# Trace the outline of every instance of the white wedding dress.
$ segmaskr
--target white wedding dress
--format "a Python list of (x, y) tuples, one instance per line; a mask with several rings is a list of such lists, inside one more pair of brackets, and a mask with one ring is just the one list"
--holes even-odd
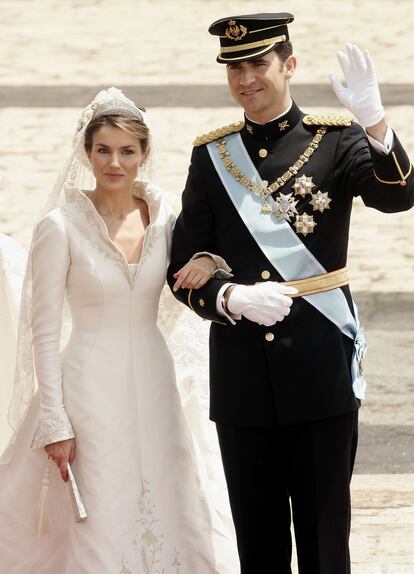
[[(40, 389), (31, 402), (23, 422), (6, 452), (7, 463), (0, 466), (0, 573), (9, 574), (236, 574), (238, 562), (224, 482), (216, 465), (218, 455), (197, 409), (201, 403), (191, 391), (188, 377), (180, 395), (175, 379), (173, 360), (157, 322), (160, 295), (164, 286), (174, 217), (157, 188), (138, 186), (139, 193), (149, 204), (150, 217), (139, 265), (130, 265), (108, 236), (107, 228), (86, 193), (73, 189), (67, 190), (64, 206), (49, 213), (36, 227), (32, 252), (33, 270), (33, 334), (35, 363)], [(55, 465), (48, 462), (43, 445), (76, 436), (76, 456), (72, 468), (88, 514), (86, 522), (75, 522), (68, 486), (62, 481)], [(50, 464), (50, 482), (47, 499), (51, 529), (40, 537), (37, 533), (38, 506), (45, 468)], [(71, 335), (61, 354), (59, 348), (64, 296), (68, 302), (71, 318)], [(173, 339), (177, 324), (177, 312), (170, 309), (165, 324)], [(181, 332), (176, 331), (175, 344), (180, 343)], [(191, 359), (183, 357), (183, 366), (189, 366)]]

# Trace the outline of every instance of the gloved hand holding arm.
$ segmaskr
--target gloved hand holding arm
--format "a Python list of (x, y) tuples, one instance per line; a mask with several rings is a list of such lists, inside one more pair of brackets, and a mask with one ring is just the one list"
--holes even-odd
[(299, 292), (293, 287), (287, 286), (280, 283), (269, 282), (255, 285), (233, 285), (229, 287), (224, 296), (226, 306), (229, 312), (234, 315), (242, 315), (247, 319), (258, 324), (267, 326), (274, 325), (276, 322), (281, 321), (289, 314), (292, 300), (289, 296)]

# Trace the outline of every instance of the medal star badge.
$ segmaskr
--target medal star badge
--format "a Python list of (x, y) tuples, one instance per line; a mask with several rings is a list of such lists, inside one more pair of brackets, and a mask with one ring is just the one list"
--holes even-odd
[(331, 202), (331, 198), (328, 197), (328, 193), (324, 193), (320, 191), (315, 192), (317, 193), (312, 193), (312, 199), (309, 203), (313, 206), (313, 211), (318, 211), (322, 213), (327, 209), (330, 209), (329, 203)]
[(313, 233), (314, 227), (318, 224), (313, 220), (313, 216), (306, 213), (302, 215), (298, 215), (294, 224), (297, 234), (301, 233), (305, 236), (308, 234)]
[(281, 194), (276, 198), (275, 202), (275, 206), (273, 211), (279, 220), (284, 219), (290, 223), (291, 217), (298, 214), (296, 207), (298, 200), (295, 200), (292, 193), (288, 194)]
[(316, 185), (312, 181), (312, 176), (301, 175), (303, 176), (295, 179), (295, 183), (293, 184), (292, 188), (295, 194), (304, 197), (309, 193), (311, 193), (312, 188)]
[(268, 182), (267, 180), (263, 180), (263, 186), (261, 191), (263, 195), (264, 201), (264, 203), (261, 209), (261, 214), (265, 215), (269, 215), (272, 213), (272, 209), (269, 204), (267, 200), (268, 192)]
[(272, 209), (267, 201), (268, 200), (266, 200), (261, 209), (260, 213), (264, 215), (269, 215), (272, 213)]
[(284, 131), (286, 129), (290, 127), (288, 120), (284, 120), (283, 122), (279, 122), (278, 125), (280, 131)]

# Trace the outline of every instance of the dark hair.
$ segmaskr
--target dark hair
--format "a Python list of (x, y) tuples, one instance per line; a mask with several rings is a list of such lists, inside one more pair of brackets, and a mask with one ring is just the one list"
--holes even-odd
[(108, 125), (122, 129), (127, 133), (137, 138), (140, 143), (142, 151), (145, 155), (148, 155), (150, 146), (149, 130), (146, 124), (137, 117), (129, 117), (116, 114), (110, 114), (106, 115), (100, 116), (91, 120), (85, 132), (85, 151), (90, 152), (92, 148), (94, 133), (103, 126)]
[(290, 40), (285, 40), (285, 41), (277, 43), (274, 49), (274, 50), (278, 56), (282, 63), (283, 63), (291, 56), (293, 52), (293, 48), (292, 43)]

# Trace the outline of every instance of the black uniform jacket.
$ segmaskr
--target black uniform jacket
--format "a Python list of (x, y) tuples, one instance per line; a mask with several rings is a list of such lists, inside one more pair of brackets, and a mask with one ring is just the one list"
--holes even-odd
[[(289, 316), (271, 327), (262, 326), (243, 318), (234, 325), (216, 313), (216, 300), (219, 289), (227, 280), (211, 279), (202, 289), (190, 291), (182, 289), (174, 295), (202, 317), (212, 321), (210, 336), (210, 415), (213, 421), (228, 424), (262, 426), (293, 424), (322, 419), (358, 409), (360, 403), (353, 395), (350, 368), (353, 344), (336, 326), (302, 298), (295, 298)], [(361, 196), (365, 204), (384, 212), (396, 212), (409, 209), (414, 203), (414, 179), (411, 173), (403, 185), (396, 183), (410, 170), (410, 162), (396, 136), (392, 153), (385, 155), (376, 152), (369, 144), (362, 128), (355, 123), (348, 127), (330, 127), (309, 161), (295, 176), (313, 176), (314, 191), (328, 192), (331, 203), (323, 212), (316, 211), (308, 204), (312, 196), (296, 196), (298, 212), (312, 214), (317, 224), (312, 234), (298, 236), (329, 273), (346, 265), (350, 218), (353, 196)], [(173, 274), (196, 252), (207, 251), (222, 256), (232, 269), (234, 276), (230, 282), (242, 284), (253, 284), (267, 277), (271, 282), (282, 280), (255, 242), (237, 212), (219, 178), (205, 144), (193, 149), (187, 182), (182, 198), (182, 210), (175, 227), (168, 278), (171, 287), (174, 282)], [(245, 146), (262, 179), (273, 182), (295, 163), (311, 141), (319, 125), (306, 126), (302, 120), (304, 115), (294, 103), (287, 115), (263, 126), (246, 122), (241, 134)], [(292, 193), (293, 177), (279, 192)], [(347, 286), (342, 288), (351, 307), (350, 290)], [(258, 152), (267, 149), (268, 155), (262, 159)]]

